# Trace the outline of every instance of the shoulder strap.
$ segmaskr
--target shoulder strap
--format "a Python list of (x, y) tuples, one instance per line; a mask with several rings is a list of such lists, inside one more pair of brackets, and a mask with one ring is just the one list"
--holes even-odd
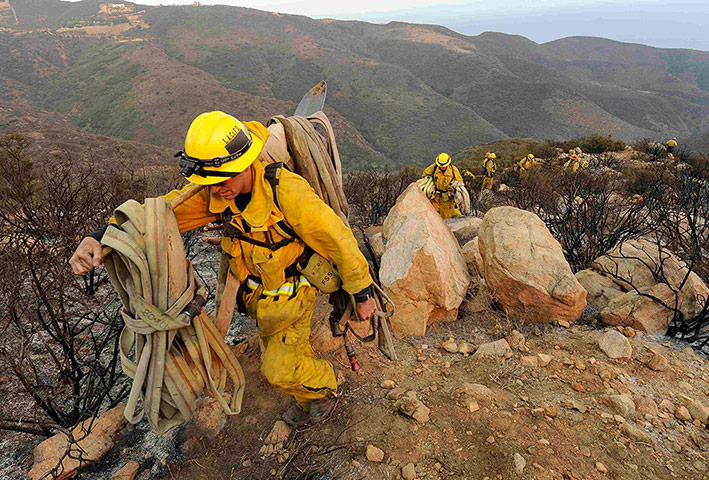
[[(281, 172), (283, 168), (288, 168), (281, 162), (266, 164), (264, 177), (270, 185), (272, 190), (274, 203), (279, 210), (281, 210), (278, 198), (278, 184), (279, 186)], [(285, 220), (282, 220), (277, 223), (277, 227), (281, 229), (284, 233), (294, 239), (298, 237), (294, 230), (287, 224)]]

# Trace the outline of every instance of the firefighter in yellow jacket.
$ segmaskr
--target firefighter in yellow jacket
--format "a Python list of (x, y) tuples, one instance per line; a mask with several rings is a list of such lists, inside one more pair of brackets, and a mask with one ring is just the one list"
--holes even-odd
[(496, 153), (486, 152), (485, 157), (483, 160), (483, 164), (482, 172), (484, 176), (482, 187), (482, 189), (492, 190), (493, 186), (494, 179), (494, 175), (496, 171)]
[[(337, 268), (344, 290), (354, 295), (360, 319), (368, 320), (376, 309), (372, 294), (368, 263), (360, 251), (352, 232), (331, 208), (320, 199), (305, 179), (283, 168), (276, 171), (257, 159), (270, 132), (258, 122), (244, 123), (222, 112), (208, 112), (197, 117), (191, 125), (185, 139), (185, 149), (180, 153), (182, 173), (190, 183), (210, 186), (175, 208), (175, 213), (181, 233), (221, 219), (224, 223), (224, 235), (221, 246), (230, 259), (230, 269), (242, 284), (237, 301), (257, 323), (265, 349), (262, 360), (262, 373), (273, 386), (293, 396), (297, 403), (284, 414), (284, 419), (293, 425), (322, 421), (332, 409), (338, 386), (331, 362), (317, 358), (309, 342), (311, 319), (317, 291), (297, 269), (295, 265), (316, 252)], [(105, 227), (84, 238), (69, 262), (76, 274), (84, 274), (98, 266), (102, 260), (100, 240)], [(164, 195), (169, 202), (189, 186)]]
[(678, 145), (677, 139), (678, 138), (674, 137), (673, 138), (666, 142), (665, 146), (666, 146), (667, 153), (671, 156)]
[(435, 190), (434, 196), (430, 200), (434, 208), (440, 215), (443, 219), (461, 216), (461, 212), (456, 204), (454, 190), (451, 184), (454, 180), (463, 183), (462, 177), (457, 167), (453, 166), (451, 157), (446, 153), (441, 153), (436, 157), (435, 162), (424, 170), (422, 177), (432, 177), (434, 182)]
[(521, 172), (525, 172), (529, 171), (533, 167), (539, 165), (541, 162), (537, 159), (536, 159), (534, 155), (530, 153), (519, 161), (518, 165)]

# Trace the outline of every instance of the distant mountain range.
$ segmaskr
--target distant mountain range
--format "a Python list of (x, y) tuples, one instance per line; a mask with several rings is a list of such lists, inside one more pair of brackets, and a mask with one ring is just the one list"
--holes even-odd
[(377, 25), (356, 21), (319, 20), (227, 6), (148, 7), (127, 3), (104, 3), (92, 0), (71, 3), (54, 0), (0, 0), (0, 119), (0, 131), (36, 111), (58, 112), (83, 131), (179, 149), (189, 123), (197, 114), (210, 109), (225, 110), (242, 119), (264, 120), (275, 114), (292, 113), (296, 102), (308, 88), (324, 78), (328, 83), (327, 111), (335, 126), (348, 168), (388, 168), (405, 163), (424, 165), (441, 151), (458, 152), (472, 145), (515, 136), (561, 140), (596, 133), (629, 140), (646, 137), (661, 140), (678, 135), (682, 144), (709, 150), (709, 53), (695, 50), (661, 49), (595, 38), (573, 37), (539, 45), (523, 37), (494, 33), (465, 36), (439, 26), (396, 23)]

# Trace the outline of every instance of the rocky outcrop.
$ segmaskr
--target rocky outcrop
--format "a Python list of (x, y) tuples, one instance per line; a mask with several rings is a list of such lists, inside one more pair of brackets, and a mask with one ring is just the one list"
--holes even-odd
[(383, 231), (386, 247), (380, 263), (380, 280), (384, 288), (396, 304), (396, 313), (390, 320), (396, 334), (425, 335), (427, 324), (437, 321), (451, 321), (456, 319), (459, 307), (464, 300), (471, 278), (455, 237), (416, 184), (412, 184), (400, 196), (384, 222)]
[[(29, 473), (29, 479), (38, 480), (46, 478), (53, 478), (50, 472), (54, 469), (59, 472), (55, 480), (61, 480), (73, 477), (79, 469), (99, 460), (113, 447), (115, 437), (126, 422), (123, 412), (126, 405), (119, 405), (94, 419), (86, 420), (72, 429), (72, 434), (76, 443), (71, 446), (69, 455), (65, 455), (69, 444), (67, 436), (63, 433), (59, 433), (37, 445), (34, 450), (34, 464)], [(90, 433), (85, 434), (91, 424)]]
[(564, 257), (561, 246), (552, 236), (542, 221), (533, 213), (511, 207), (498, 207), (492, 209), (485, 215), (478, 239), (484, 278), (498, 305), (510, 315), (520, 319), (537, 323), (549, 323), (561, 320), (571, 323), (579, 319), (586, 305), (586, 292), (574, 276)]
[(458, 217), (446, 219), (445, 222), (448, 226), (460, 245), (462, 246), (477, 236), (482, 223), (482, 219), (468, 216)]
[[(665, 333), (674, 313), (675, 306), (684, 314), (685, 318), (692, 318), (702, 309), (701, 299), (709, 298), (709, 289), (699, 277), (688, 269), (680, 260), (667, 250), (660, 250), (657, 244), (643, 239), (625, 242), (594, 261), (591, 269), (577, 273), (578, 281), (589, 291), (589, 303), (600, 312), (602, 322), (607, 325), (622, 325), (650, 333)], [(662, 275), (658, 275), (661, 265)]]
[(474, 277), (482, 277), (484, 271), (482, 259), (479, 248), (478, 236), (464, 244), (461, 251), (468, 267), (470, 274)]
[(611, 300), (625, 293), (613, 280), (603, 275), (592, 269), (587, 269), (578, 272), (575, 276), (579, 282), (587, 292), (587, 303), (599, 312), (605, 308)]

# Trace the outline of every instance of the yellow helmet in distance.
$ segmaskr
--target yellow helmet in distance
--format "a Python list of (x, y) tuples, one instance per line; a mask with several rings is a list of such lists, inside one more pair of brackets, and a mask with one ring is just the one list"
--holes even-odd
[(450, 165), (452, 160), (450, 156), (446, 153), (442, 153), (437, 156), (435, 160), (436, 164), (437, 165), (442, 168), (444, 168)]
[(178, 152), (174, 157), (180, 157), (181, 174), (186, 177), (189, 182), (202, 185), (213, 185), (235, 176), (247, 169), (257, 158), (263, 147), (264, 141), (258, 135), (254, 135), (242, 122), (232, 116), (220, 111), (213, 111), (204, 113), (195, 118), (187, 132), (184, 151)]
[(490, 153), (488, 158), (495, 159), (496, 159), (496, 154), (494, 153)]
[(533, 154), (532, 155), (531, 153), (527, 155), (527, 158), (531, 160), (533, 160), (535, 158)]

